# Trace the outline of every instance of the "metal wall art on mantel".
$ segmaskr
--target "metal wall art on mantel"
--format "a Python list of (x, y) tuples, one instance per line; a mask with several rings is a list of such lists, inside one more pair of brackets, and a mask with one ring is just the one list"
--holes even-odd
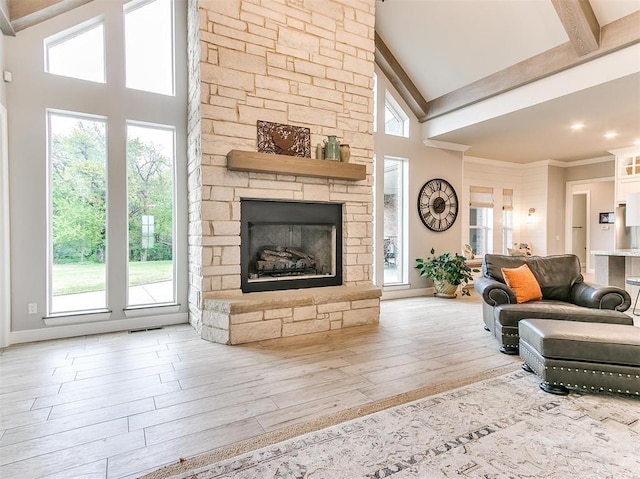
[(257, 142), (258, 152), (310, 158), (311, 154), (310, 132), (309, 128), (287, 125), (258, 120), (257, 123)]

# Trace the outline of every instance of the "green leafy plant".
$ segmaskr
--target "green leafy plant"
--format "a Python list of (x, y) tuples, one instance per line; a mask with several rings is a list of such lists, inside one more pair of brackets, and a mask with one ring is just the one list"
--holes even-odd
[[(435, 250), (432, 248), (430, 252), (431, 256), (427, 259), (417, 258), (415, 268), (420, 271), (420, 276), (429, 278), (436, 282), (446, 282), (452, 285), (458, 286), (467, 284), (473, 280), (472, 272), (478, 272), (478, 269), (472, 269), (467, 265), (465, 256), (457, 254), (445, 253), (435, 256)], [(468, 290), (462, 289), (460, 294), (469, 296), (470, 294)]]

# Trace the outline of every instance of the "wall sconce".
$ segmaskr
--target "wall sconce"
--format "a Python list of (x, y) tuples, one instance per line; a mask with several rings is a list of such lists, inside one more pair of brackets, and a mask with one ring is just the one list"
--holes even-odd
[(535, 208), (529, 208), (527, 217), (526, 221), (529, 225), (530, 224), (534, 222), (535, 214)]

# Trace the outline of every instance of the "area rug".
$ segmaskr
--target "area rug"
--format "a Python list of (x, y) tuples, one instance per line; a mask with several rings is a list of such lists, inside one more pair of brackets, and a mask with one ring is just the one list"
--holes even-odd
[(272, 478), (276, 479), (407, 478), (573, 478), (619, 478), (628, 479), (640, 477), (640, 398), (620, 395), (594, 394), (574, 391), (568, 396), (555, 396), (542, 392), (534, 375), (518, 371), (404, 404), (231, 458), (167, 477), (175, 479)]

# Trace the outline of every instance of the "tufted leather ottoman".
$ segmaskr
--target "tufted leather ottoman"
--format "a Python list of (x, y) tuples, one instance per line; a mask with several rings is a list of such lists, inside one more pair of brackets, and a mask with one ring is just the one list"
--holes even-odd
[(640, 395), (640, 328), (631, 325), (583, 322), (547, 319), (524, 319), (519, 322), (519, 352), (524, 362), (523, 369), (536, 373), (542, 380), (540, 386), (544, 391), (555, 394), (569, 394), (569, 387), (595, 391), (601, 391)]
[(548, 300), (550, 301), (535, 301), (519, 304), (505, 304), (494, 307), (495, 324), (492, 329), (496, 337), (500, 339), (502, 343), (501, 352), (508, 354), (517, 354), (519, 342), (519, 321), (523, 318), (534, 318), (597, 323), (605, 323), (633, 325), (633, 318), (621, 311), (606, 309), (587, 308), (565, 302)]

